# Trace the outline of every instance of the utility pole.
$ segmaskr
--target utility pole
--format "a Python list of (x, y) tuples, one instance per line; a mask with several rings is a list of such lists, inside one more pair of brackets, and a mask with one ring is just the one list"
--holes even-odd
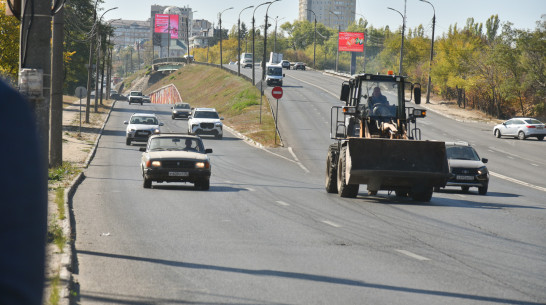
[[(87, 89), (86, 103), (85, 118), (85, 123), (89, 123), (90, 121), (90, 103), (91, 85), (91, 81), (93, 68), (92, 64), (93, 54), (93, 47), (94, 38), (93, 40), (94, 33), (91, 33), (91, 35), (89, 39), (90, 43), (89, 55), (88, 66), (88, 76), (86, 89)], [(95, 3), (93, 19), (93, 26), (92, 31), (96, 31), (95, 27), (97, 18), (96, 14), (96, 10), (97, 0)]]
[(63, 40), (64, 33), (63, 29), (64, 25), (64, 8), (61, 8), (53, 17), (52, 49), (51, 64), (51, 97), (50, 114), (49, 163), (50, 167), (57, 167), (62, 165), (62, 103), (63, 73)]
[[(36, 117), (37, 133), (39, 139), (41, 163), (48, 164), (49, 146), (50, 92), (51, 88), (50, 84), (51, 66), (51, 2), (45, 1), (34, 1), (22, 0), (22, 10), (23, 14), (20, 29), (20, 73), (24, 73), (22, 69), (34, 69), (41, 70), (41, 74), (37, 73), (43, 87), (27, 97)], [(44, 165), (44, 171), (37, 174), (42, 178), (47, 180), (47, 169)]]
[(97, 42), (97, 46), (95, 70), (95, 87), (94, 108), (94, 112), (97, 113), (98, 111), (98, 99), (102, 92), (99, 92), (99, 74), (100, 70), (99, 68), (101, 52), (101, 41), (100, 36), (101, 38), (100, 19), (97, 25), (97, 31), (96, 36)]

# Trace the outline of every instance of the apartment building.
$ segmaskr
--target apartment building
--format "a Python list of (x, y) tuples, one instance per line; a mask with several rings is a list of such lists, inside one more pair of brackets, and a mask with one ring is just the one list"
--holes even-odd
[(307, 20), (313, 23), (316, 15), (317, 22), (322, 23), (326, 26), (332, 28), (338, 28), (342, 31), (346, 30), (349, 24), (355, 20), (356, 0), (299, 0), (299, 21)]

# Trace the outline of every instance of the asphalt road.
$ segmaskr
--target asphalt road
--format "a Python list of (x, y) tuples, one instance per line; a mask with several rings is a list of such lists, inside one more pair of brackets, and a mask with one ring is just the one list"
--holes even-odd
[(125, 146), (123, 121), (136, 111), (155, 111), (165, 123), (164, 131), (186, 131), (186, 120), (171, 120), (168, 105), (128, 105), (124, 101), (116, 104), (99, 145), (96, 156), (85, 173), (86, 178), (76, 192), (73, 203), (76, 226), (77, 279), (79, 304), (540, 304), (546, 302), (546, 173), (543, 153), (546, 142), (494, 139), (489, 126), (457, 122), (433, 113), (419, 123), (424, 139), (465, 140), (475, 145), (481, 157), (489, 158), (488, 167), (492, 173), (488, 196), (479, 196), (474, 188), (466, 195), (450, 189), (435, 194), (428, 205), (398, 198), (380, 190), (377, 196), (367, 196), (363, 186), (357, 199), (344, 199), (324, 191), (324, 167), (327, 148), (330, 143), (329, 130), (330, 107), (337, 104), (341, 79), (315, 72), (289, 70), (284, 83), (284, 97), (279, 102), (279, 124), (285, 145), (284, 149), (266, 150), (253, 147), (226, 132), (223, 141), (205, 137), (205, 147), (213, 149), (211, 191), (197, 191), (187, 184), (154, 184), (153, 189), (143, 189), (139, 166), (139, 145)]

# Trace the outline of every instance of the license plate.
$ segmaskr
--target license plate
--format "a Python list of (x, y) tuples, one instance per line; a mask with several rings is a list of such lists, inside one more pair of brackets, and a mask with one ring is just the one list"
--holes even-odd
[(169, 172), (169, 176), (179, 176), (186, 177), (190, 174), (187, 172)]
[(540, 126), (538, 127), (536, 128), (538, 129), (544, 129), (544, 127)]
[(142, 132), (140, 131), (136, 133), (139, 135), (146, 135), (149, 133), (145, 132)]
[(474, 180), (474, 176), (467, 176), (461, 175), (457, 175), (456, 178), (458, 180)]

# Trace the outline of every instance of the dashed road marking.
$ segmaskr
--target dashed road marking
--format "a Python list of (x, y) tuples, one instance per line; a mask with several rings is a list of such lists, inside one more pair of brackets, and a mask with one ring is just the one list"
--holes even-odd
[(416, 254), (406, 250), (399, 250), (397, 249), (396, 251), (403, 254), (418, 260), (425, 261), (430, 260), (430, 259)]
[(534, 185), (526, 182), (502, 175), (494, 172), (490, 172), (491, 175), (501, 179), (505, 180), (518, 184), (525, 186), (541, 191), (546, 192), (546, 188), (539, 186)]
[(340, 228), (338, 227), (342, 227), (341, 226), (333, 222), (327, 220), (323, 220), (322, 222), (333, 227)]
[(291, 205), (287, 203), (282, 201), (277, 201), (275, 202), (279, 204), (280, 205), (285, 206), (289, 206)]

